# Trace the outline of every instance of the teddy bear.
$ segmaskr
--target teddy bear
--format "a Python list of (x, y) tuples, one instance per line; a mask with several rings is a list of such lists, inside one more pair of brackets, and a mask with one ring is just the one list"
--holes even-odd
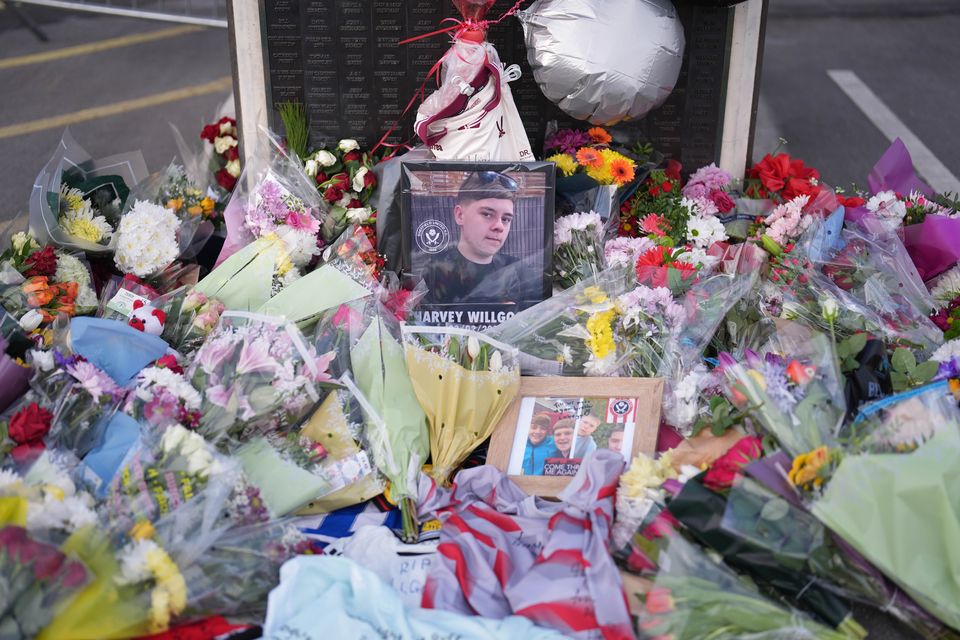
[(147, 304), (141, 300), (136, 300), (133, 304), (133, 309), (128, 324), (138, 330), (150, 335), (158, 336), (162, 333), (164, 324), (166, 319), (166, 313)]

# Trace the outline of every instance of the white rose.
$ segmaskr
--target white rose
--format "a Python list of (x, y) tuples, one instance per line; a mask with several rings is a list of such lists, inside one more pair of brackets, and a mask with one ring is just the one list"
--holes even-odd
[(357, 192), (361, 192), (364, 188), (364, 178), (369, 170), (365, 167), (361, 167), (356, 173), (353, 178), (352, 184), (353, 190)]
[(235, 159), (230, 161), (226, 163), (225, 168), (230, 175), (234, 177), (239, 177), (241, 172), (240, 163), (239, 159)]
[(359, 149), (359, 145), (357, 141), (353, 139), (343, 139), (338, 143), (338, 148), (345, 153), (350, 151)]
[(838, 316), (838, 306), (837, 302), (834, 298), (830, 297), (821, 302), (822, 317), (829, 322), (836, 320)]
[(188, 431), (179, 425), (175, 425), (168, 428), (163, 434), (161, 441), (161, 445), (165, 453), (175, 450), (183, 440)]
[(371, 216), (371, 209), (367, 207), (362, 207), (358, 208), (354, 208), (346, 209), (346, 217), (351, 223), (358, 224), (362, 224)]
[(325, 168), (333, 165), (337, 162), (337, 158), (331, 153), (325, 150), (321, 150), (315, 154), (316, 161), (318, 162), (320, 166)]
[(352, 192), (345, 192), (341, 199), (337, 201), (336, 206), (339, 206), (343, 208), (347, 208), (350, 203), (356, 195)]
[(32, 309), (19, 319), (20, 327), (27, 332), (31, 332), (39, 327), (43, 320), (43, 315), (38, 309)]
[(319, 165), (316, 159), (310, 159), (306, 161), (304, 169), (306, 174), (311, 177), (316, 177), (319, 170)]
[(230, 136), (224, 136), (222, 137), (216, 137), (214, 141), (214, 147), (217, 154), (222, 154), (231, 148), (238, 146), (238, 140)]

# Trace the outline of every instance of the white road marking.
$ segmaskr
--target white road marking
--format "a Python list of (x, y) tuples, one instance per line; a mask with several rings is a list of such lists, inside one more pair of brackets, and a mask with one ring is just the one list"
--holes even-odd
[(922, 178), (938, 193), (947, 192), (960, 193), (960, 181), (878, 96), (851, 70), (828, 70), (827, 74), (877, 128), (891, 141), (899, 137), (909, 150), (915, 168)]

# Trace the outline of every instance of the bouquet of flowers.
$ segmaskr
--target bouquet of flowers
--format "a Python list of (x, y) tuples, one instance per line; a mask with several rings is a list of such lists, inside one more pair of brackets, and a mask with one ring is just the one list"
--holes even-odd
[(146, 167), (141, 152), (122, 154), (94, 161), (65, 131), (55, 154), (36, 178), (30, 200), (30, 225), (41, 243), (50, 242), (60, 247), (96, 253), (110, 252), (113, 247), (112, 238), (130, 189), (146, 177)]
[(146, 367), (137, 374), (134, 387), (127, 399), (122, 411), (136, 418), (156, 426), (162, 426), (174, 423), (194, 429), (199, 428), (201, 415), (199, 411), (201, 404), (201, 394), (193, 388), (184, 375), (184, 371), (173, 356), (165, 356), (152, 366)]
[(931, 316), (932, 321), (944, 334), (944, 339), (950, 341), (960, 337), (960, 264), (941, 275), (937, 280), (930, 292), (933, 297), (936, 310)]
[[(62, 355), (55, 350), (57, 365), (68, 375), (66, 386), (55, 399), (52, 424), (48, 437), (48, 443), (52, 446), (68, 449), (81, 458), (96, 445), (106, 420), (117, 410), (126, 394), (125, 390), (117, 385), (109, 375), (79, 355)], [(50, 385), (44, 385), (48, 390)]]
[(143, 200), (137, 200), (130, 210), (121, 218), (117, 231), (117, 240), (114, 261), (120, 271), (144, 278), (155, 274), (172, 263), (180, 253), (180, 243), (178, 239), (180, 228), (180, 221), (171, 209)]
[(686, 221), (690, 214), (690, 208), (682, 203), (680, 164), (674, 161), (669, 161), (666, 168), (654, 170), (642, 183), (635, 194), (621, 207), (620, 214), (619, 235), (627, 237), (637, 237), (650, 234), (660, 237), (669, 237), (676, 243), (682, 242), (686, 236)]
[(315, 182), (305, 174), (298, 160), (289, 156), (272, 137), (261, 141), (260, 153), (252, 159), (238, 188), (232, 193), (224, 211), (224, 217), (227, 227), (227, 237), (217, 261), (218, 266), (241, 248), (257, 239), (272, 236), (280, 237), (285, 249), (284, 263), (279, 265), (280, 276), (292, 282), (320, 251), (318, 247), (320, 227), (326, 208), (315, 187)]
[(735, 407), (746, 410), (780, 446), (790, 453), (798, 453), (836, 442), (846, 409), (832, 343), (826, 336), (791, 323), (782, 325), (775, 339), (767, 345), (763, 356), (747, 349), (744, 362), (738, 362), (728, 353), (720, 354), (720, 364), (727, 381), (724, 391)]
[(799, 196), (805, 196), (815, 200), (821, 190), (819, 170), (806, 166), (802, 160), (790, 157), (786, 152), (775, 155), (768, 154), (759, 162), (747, 170), (744, 182), (744, 194), (751, 198), (770, 199), (781, 203), (793, 200)]
[(595, 211), (605, 223), (612, 222), (621, 204), (632, 194), (643, 174), (656, 164), (650, 161), (653, 154), (652, 148), (639, 145), (629, 152), (615, 144), (609, 132), (601, 127), (592, 127), (586, 131), (571, 129), (560, 129), (548, 136), (545, 142), (545, 154), (555, 152), (544, 159), (556, 164), (558, 174), (557, 187), (557, 210), (564, 215), (580, 211)]
[(236, 451), (249, 482), (257, 487), (270, 512), (279, 518), (305, 507), (312, 511), (319, 504), (329, 504), (325, 498), (348, 488), (355, 496), (357, 489), (367, 493), (372, 486), (368, 479), (382, 491), (382, 484), (371, 459), (383, 456), (377, 448), (385, 446), (383, 422), (365, 426), (360, 409), (366, 402), (356, 388), (349, 384), (347, 391), (331, 391), (302, 428), (272, 432), (248, 441)]
[(196, 289), (192, 289), (174, 304), (168, 314), (162, 336), (175, 350), (185, 354), (191, 353), (197, 349), (207, 336), (216, 326), (221, 315), (225, 310), (225, 305), (215, 298), (209, 297)]
[(239, 438), (295, 424), (320, 397), (316, 389), (319, 384), (330, 380), (326, 371), (333, 354), (318, 356), (294, 325), (279, 318), (239, 312), (226, 312), (221, 315), (219, 323), (198, 351), (186, 374), (194, 387), (202, 390), (201, 433), (216, 441), (225, 438)]
[(365, 225), (375, 220), (376, 212), (369, 201), (378, 183), (372, 169), (378, 161), (376, 155), (361, 151), (356, 140), (343, 139), (332, 149), (318, 149), (304, 158), (305, 173), (314, 179), (323, 199), (330, 207), (329, 214), (325, 217), (320, 231), (323, 242), (332, 244), (350, 224)]
[(407, 366), (414, 391), (427, 417), (432, 463), (430, 475), (439, 484), (446, 485), (454, 471), (478, 445), (487, 439), (519, 390), (520, 370), (516, 349), (481, 334), (454, 328), (416, 327), (404, 325), (402, 331)]
[(237, 180), (241, 174), (241, 167), (239, 155), (239, 137), (235, 119), (225, 116), (220, 118), (217, 122), (205, 125), (200, 134), (200, 138), (213, 146), (214, 154), (211, 159), (210, 170), (214, 175), (216, 182), (223, 191), (223, 197), (219, 198), (219, 202), (224, 202), (236, 185)]
[(553, 258), (554, 280), (563, 289), (569, 288), (582, 279), (603, 270), (603, 253), (602, 248), (603, 222), (597, 213), (591, 211), (587, 213), (574, 213), (557, 218), (554, 225), (554, 254)]

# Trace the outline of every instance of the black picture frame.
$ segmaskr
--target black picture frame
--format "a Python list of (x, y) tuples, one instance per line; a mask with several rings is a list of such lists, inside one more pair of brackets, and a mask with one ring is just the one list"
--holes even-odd
[[(555, 199), (555, 164), (550, 162), (482, 162), (429, 160), (401, 163), (401, 268), (403, 276), (416, 280), (423, 279), (429, 288), (436, 278), (430, 259), (434, 255), (449, 265), (451, 252), (456, 251), (459, 234), (453, 215), (457, 194), (462, 183), (471, 175), (481, 175), (497, 182), (505, 175), (504, 183), (516, 192), (514, 221), (502, 246), (495, 254), (511, 261), (506, 268), (510, 273), (494, 280), (478, 295), (468, 294), (466, 299), (449, 298), (438, 287), (421, 302), (416, 313), (419, 324), (461, 326), (480, 330), (498, 324), (513, 315), (550, 297), (553, 288), (552, 275), (553, 231)], [(503, 301), (494, 300), (502, 291)]]

